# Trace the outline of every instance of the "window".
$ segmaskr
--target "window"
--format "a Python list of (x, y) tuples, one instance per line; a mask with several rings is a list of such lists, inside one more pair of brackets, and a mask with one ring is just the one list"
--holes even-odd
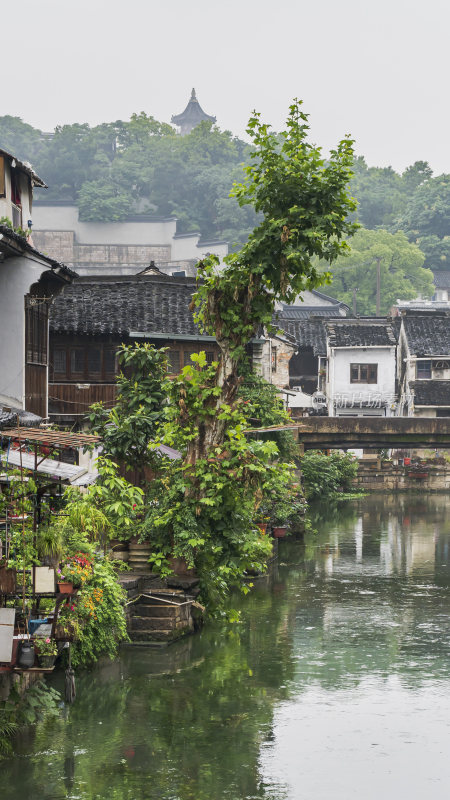
[(33, 364), (47, 365), (48, 322), (48, 307), (46, 301), (38, 298), (27, 297), (25, 302), (26, 320), (26, 363)]
[(85, 353), (84, 348), (74, 348), (70, 350), (70, 369), (71, 375), (80, 375), (84, 376), (85, 370)]
[(67, 358), (66, 349), (57, 349), (53, 351), (53, 371), (55, 375), (65, 375), (67, 368)]
[(101, 351), (100, 347), (90, 347), (88, 350), (88, 375), (101, 375)]
[(198, 351), (192, 350), (184, 350), (184, 356), (183, 363), (184, 361), (184, 366), (187, 366), (192, 365), (191, 356), (192, 355)]
[(277, 368), (277, 349), (276, 347), (272, 347), (272, 353), (271, 357), (272, 365), (272, 372), (276, 372)]
[(104, 371), (105, 375), (114, 376), (116, 372), (116, 353), (115, 349), (109, 348), (104, 349)]
[(350, 364), (350, 382), (352, 383), (377, 384), (377, 374), (378, 364)]
[(416, 379), (431, 379), (431, 361), (416, 361)]
[(169, 350), (168, 354), (168, 372), (171, 374), (180, 374), (180, 350)]
[(214, 351), (207, 351), (205, 352), (206, 356), (206, 360), (208, 365), (210, 365), (216, 360)]

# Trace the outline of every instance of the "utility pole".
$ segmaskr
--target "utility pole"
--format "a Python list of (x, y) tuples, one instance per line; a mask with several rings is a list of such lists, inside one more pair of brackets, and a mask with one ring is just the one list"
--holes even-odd
[(381, 258), (377, 257), (375, 260), (377, 265), (376, 286), (376, 316), (380, 315), (381, 296), (380, 298), (381, 292)]
[(358, 287), (353, 287), (353, 314), (355, 318), (357, 315), (356, 292), (357, 294), (358, 290)]

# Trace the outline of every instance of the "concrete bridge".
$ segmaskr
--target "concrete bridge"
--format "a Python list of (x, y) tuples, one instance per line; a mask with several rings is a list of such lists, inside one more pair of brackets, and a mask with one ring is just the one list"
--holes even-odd
[(281, 430), (292, 430), (299, 442), (305, 450), (312, 449), (355, 448), (378, 449), (383, 448), (406, 449), (425, 448), (450, 449), (450, 418), (366, 417), (306, 417), (290, 425), (253, 429), (253, 433)]

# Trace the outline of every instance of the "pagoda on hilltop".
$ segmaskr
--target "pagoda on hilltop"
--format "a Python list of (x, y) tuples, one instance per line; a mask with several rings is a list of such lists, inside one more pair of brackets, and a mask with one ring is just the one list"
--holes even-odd
[(180, 114), (171, 117), (171, 122), (180, 128), (181, 135), (188, 135), (198, 124), (204, 120), (216, 123), (216, 117), (206, 114), (202, 109), (197, 99), (195, 89), (192, 89), (191, 96), (189, 101), (184, 111)]

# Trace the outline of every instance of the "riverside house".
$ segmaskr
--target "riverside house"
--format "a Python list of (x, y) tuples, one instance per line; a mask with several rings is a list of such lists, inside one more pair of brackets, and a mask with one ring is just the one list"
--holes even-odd
[(32, 221), (33, 186), (46, 186), (29, 164), (21, 161), (6, 151), (0, 149), (0, 336), (2, 344), (0, 351), (0, 407), (30, 411), (41, 417), (47, 417), (48, 351), (48, 311), (53, 298), (63, 287), (72, 281), (76, 274), (62, 263), (39, 252), (23, 229), (30, 230)]
[(329, 320), (324, 323), (327, 339), (327, 356), (326, 391), (329, 416), (393, 416), (396, 412), (396, 357), (397, 341), (393, 324), (380, 318), (360, 318), (356, 319)]
[(450, 417), (450, 311), (435, 310), (430, 312), (408, 311), (402, 314), (399, 338), (398, 377), (400, 389), (400, 413), (405, 416)]
[[(197, 285), (193, 278), (168, 276), (153, 266), (136, 276), (81, 277), (56, 298), (50, 313), (49, 412), (51, 420), (65, 425), (81, 423), (92, 403), (101, 402), (110, 407), (115, 402), (118, 368), (117, 351), (121, 344), (148, 342), (160, 347), (168, 347), (169, 371), (175, 375), (191, 362), (190, 358), (193, 353), (205, 351), (208, 364), (218, 359), (220, 351), (214, 337), (201, 333), (189, 307)], [(289, 382), (289, 361), (296, 348), (291, 338), (282, 334), (256, 337), (248, 346), (255, 370), (282, 390)]]

